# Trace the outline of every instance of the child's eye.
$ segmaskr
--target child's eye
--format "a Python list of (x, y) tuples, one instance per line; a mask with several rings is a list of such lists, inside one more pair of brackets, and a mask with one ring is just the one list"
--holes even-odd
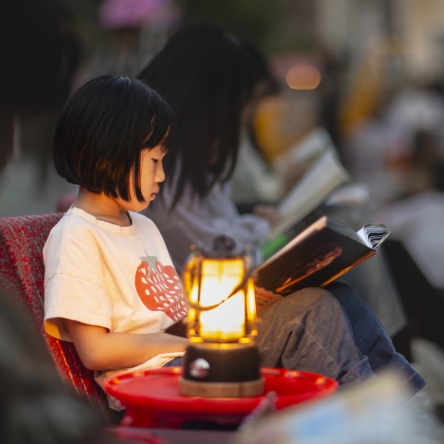
[(152, 159), (154, 163), (158, 163), (160, 161), (157, 159)]

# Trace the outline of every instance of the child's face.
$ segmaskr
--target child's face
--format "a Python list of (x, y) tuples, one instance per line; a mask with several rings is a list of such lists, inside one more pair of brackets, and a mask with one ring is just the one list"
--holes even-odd
[(155, 199), (156, 195), (159, 191), (159, 183), (164, 181), (165, 177), (162, 161), (165, 154), (160, 145), (151, 149), (145, 149), (141, 151), (140, 168), (140, 186), (145, 202), (139, 202), (136, 197), (134, 186), (133, 172), (130, 177), (131, 189), (131, 197), (130, 201), (126, 201), (118, 197), (118, 202), (120, 206), (131, 211), (138, 212), (148, 207), (151, 201)]

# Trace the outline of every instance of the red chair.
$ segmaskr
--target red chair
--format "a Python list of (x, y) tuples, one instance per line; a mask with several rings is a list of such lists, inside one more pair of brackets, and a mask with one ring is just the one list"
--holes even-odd
[(108, 406), (105, 394), (94, 380), (92, 371), (86, 369), (80, 360), (72, 343), (58, 340), (46, 334), (43, 328), (44, 310), (44, 267), (42, 255), (42, 250), (51, 229), (59, 221), (63, 213), (53, 214), (0, 218), (0, 289), (10, 300), (11, 304), (21, 311), (29, 323), (35, 330), (36, 334), (42, 337), (62, 378), (75, 389), (76, 393), (82, 398), (86, 398), (98, 413), (105, 418), (106, 423), (110, 425), (118, 424), (112, 411)]

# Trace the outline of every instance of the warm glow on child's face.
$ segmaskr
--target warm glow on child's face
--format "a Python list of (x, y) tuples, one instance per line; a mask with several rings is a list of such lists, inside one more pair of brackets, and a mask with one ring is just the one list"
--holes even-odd
[(140, 166), (140, 186), (145, 202), (139, 202), (136, 197), (133, 172), (130, 177), (131, 189), (131, 201), (125, 201), (120, 198), (119, 202), (122, 207), (128, 210), (138, 212), (144, 209), (155, 199), (157, 194), (159, 191), (159, 183), (164, 181), (165, 177), (162, 160), (165, 154), (161, 146), (156, 146), (155, 148), (149, 149), (148, 148), (141, 151)]

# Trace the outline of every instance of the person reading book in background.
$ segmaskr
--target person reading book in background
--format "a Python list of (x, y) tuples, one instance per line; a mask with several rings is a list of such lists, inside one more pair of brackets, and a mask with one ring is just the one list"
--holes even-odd
[[(171, 105), (178, 121), (177, 137), (169, 155), (165, 160), (167, 179), (161, 191), (162, 198), (147, 210), (147, 214), (159, 223), (176, 268), (180, 271), (188, 256), (190, 243), (198, 242), (209, 249), (216, 234), (227, 234), (239, 245), (247, 244), (257, 247), (258, 261), (262, 260), (260, 250), (267, 240), (271, 225), (270, 221), (255, 214), (239, 214), (230, 194), (229, 179), (236, 166), (239, 148), (240, 134), (250, 123), (258, 101), (275, 87), (266, 62), (253, 44), (241, 40), (219, 28), (210, 24), (195, 24), (178, 31), (155, 58), (141, 72), (138, 77), (163, 95)], [(266, 214), (273, 221), (277, 216), (277, 212), (270, 211)]]
[[(307, 164), (299, 159), (295, 162), (287, 155), (285, 161), (278, 165), (267, 158), (257, 140), (255, 124), (255, 110), (246, 116), (249, 120), (245, 121), (241, 130), (237, 160), (229, 182), (231, 190), (231, 198), (236, 204), (240, 212), (251, 212), (251, 209), (263, 204), (268, 205), (276, 204), (290, 191), (307, 168)], [(260, 76), (262, 85), (261, 92), (258, 96), (257, 105), (260, 106), (260, 102), (269, 98), (274, 99), (280, 97), (281, 91), (281, 86), (272, 73), (268, 60), (255, 44), (243, 39), (242, 44), (255, 63)]]
[[(416, 337), (421, 337), (434, 342), (444, 350), (444, 275), (443, 271), (444, 259), (444, 156), (442, 152), (442, 141), (438, 132), (421, 130), (415, 134), (412, 154), (407, 165), (405, 182), (409, 184), (402, 195), (380, 207), (376, 213), (377, 219), (387, 221), (393, 230), (393, 239), (400, 243), (398, 249), (393, 250), (390, 257), (391, 265), (397, 267), (403, 265), (402, 274), (397, 282), (401, 289), (400, 293), (406, 307), (411, 333)], [(413, 271), (407, 272), (405, 267), (413, 267)], [(393, 247), (396, 243), (389, 243)]]
[[(160, 197), (143, 212), (157, 224), (163, 236), (177, 270), (181, 270), (190, 252), (190, 245), (195, 243), (210, 251), (214, 238), (221, 234), (229, 236), (240, 246), (248, 244), (256, 248), (259, 264), (261, 260), (260, 247), (266, 241), (271, 224), (265, 219), (253, 214), (240, 215), (230, 197), (227, 182), (236, 163), (240, 131), (244, 122), (248, 122), (255, 102), (267, 83), (267, 77), (241, 41), (221, 28), (208, 24), (195, 24), (178, 31), (169, 41), (161, 52), (139, 73), (139, 78), (159, 92), (171, 106), (177, 119), (177, 130), (174, 142), (165, 159), (166, 180), (161, 189)], [(373, 353), (362, 344), (376, 344), (376, 336), (369, 339), (365, 334), (376, 334), (383, 344), (381, 348), (386, 350), (385, 365), (392, 358), (399, 360), (411, 376), (415, 373), (401, 355), (396, 354), (385, 330), (374, 314), (357, 296), (349, 297), (351, 289), (343, 284), (336, 283), (332, 288), (348, 315), (356, 310), (364, 315), (358, 322), (365, 326), (370, 319), (375, 328), (361, 331), (355, 338), (364, 355)], [(380, 368), (379, 360), (374, 369)]]
[[(276, 222), (268, 234), (268, 238), (274, 239), (282, 246), (283, 239), (291, 237), (277, 235), (286, 225), (293, 232), (292, 226), (298, 221), (298, 231), (321, 216), (327, 215), (351, 227), (356, 231), (371, 220), (368, 202), (368, 191), (365, 186), (354, 183), (343, 184), (350, 180), (350, 176), (341, 163), (336, 146), (326, 129), (321, 126), (315, 127), (273, 160), (271, 165), (265, 158), (257, 141), (251, 120), (243, 123), (240, 130), (240, 141), (234, 170), (229, 182), (231, 197), (240, 213), (254, 212), (260, 216)], [(412, 360), (406, 313), (406, 309), (394, 282), (383, 251), (340, 279), (356, 290), (359, 295), (372, 309), (381, 321), (399, 351)], [(248, 42), (242, 42), (255, 63), (267, 88), (263, 88), (263, 93), (259, 100), (279, 95), (284, 86), (278, 84), (272, 73), (267, 59), (256, 46)], [(272, 241), (266, 244), (266, 250), (273, 249), (276, 244)], [(295, 114), (294, 121), (299, 118)], [(250, 119), (255, 114), (250, 113)]]
[[(163, 332), (175, 321), (185, 316), (186, 310), (181, 284), (161, 235), (153, 221), (139, 213), (153, 203), (165, 176), (163, 165), (165, 153), (171, 148), (175, 130), (172, 112), (164, 100), (140, 81), (107, 75), (92, 79), (73, 94), (59, 118), (54, 139), (54, 157), (57, 173), (80, 188), (76, 201), (50, 233), (43, 252), (45, 267), (45, 332), (62, 340), (72, 341), (84, 365), (96, 372), (97, 382), (102, 385), (105, 375), (180, 364), (188, 340)], [(357, 347), (350, 328), (339, 302), (326, 289), (306, 288), (262, 311), (257, 341), (262, 365), (311, 371), (335, 378), (340, 384), (355, 383), (374, 375), (368, 359)], [(110, 398), (110, 406), (116, 410), (122, 409), (117, 400)], [(228, 45), (232, 45), (230, 38), (225, 38)]]

